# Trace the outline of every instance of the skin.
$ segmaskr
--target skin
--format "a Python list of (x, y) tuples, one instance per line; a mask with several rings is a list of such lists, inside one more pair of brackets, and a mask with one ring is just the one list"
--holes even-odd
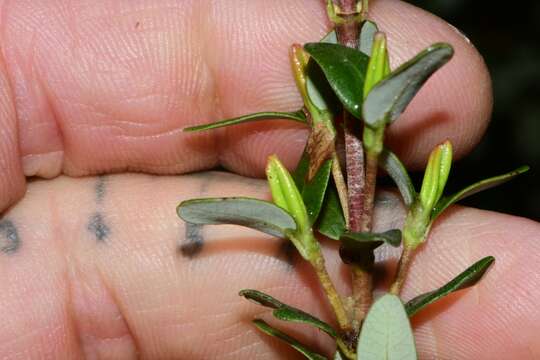
[[(257, 315), (268, 319), (268, 311), (239, 299), (235, 292), (242, 288), (256, 288), (332, 321), (309, 266), (284, 250), (283, 242), (237, 226), (207, 227), (186, 237), (185, 225), (173, 213), (179, 201), (195, 197), (242, 195), (268, 199), (266, 183), (249, 177), (262, 176), (267, 155), (275, 153), (291, 168), (297, 160), (306, 138), (306, 129), (287, 122), (260, 123), (196, 135), (182, 134), (183, 127), (255, 111), (297, 109), (301, 105), (288, 67), (288, 45), (318, 40), (328, 28), (322, 2), (311, 0), (242, 1), (238, 0), (126, 1), (66, 1), (0, 0), (2, 55), (0, 59), (0, 209), (0, 257), (2, 325), (0, 329), (0, 357), (12, 359), (132, 359), (245, 359), (300, 358), (286, 347), (254, 330), (249, 321)], [(404, 299), (434, 289), (483, 256), (494, 255), (498, 261), (478, 287), (451, 296), (413, 318), (421, 359), (532, 359), (540, 357), (540, 313), (536, 301), (540, 287), (540, 267), (535, 256), (540, 250), (540, 224), (526, 219), (455, 206), (434, 225), (429, 241), (419, 252), (403, 292)], [(379, 0), (372, 5), (371, 15), (387, 33), (394, 67), (434, 41), (449, 41), (457, 51), (453, 60), (432, 78), (390, 132), (388, 143), (413, 167), (423, 166), (432, 147), (449, 137), (459, 158), (473, 148), (487, 127), (491, 106), (490, 78), (479, 54), (458, 31), (434, 16), (405, 3), (392, 0)], [(377, 205), (376, 229), (399, 226), (404, 211), (395, 197), (387, 194)], [(335, 255), (335, 244), (324, 244), (330, 270), (343, 292), (347, 278)], [(301, 326), (292, 332), (330, 354), (332, 344), (321, 334)], [(396, 253), (383, 252), (380, 285), (384, 287), (395, 264)], [(207, 170), (219, 165), (236, 174), (212, 172), (178, 176), (154, 176)], [(195, 252), (186, 252), (184, 245), (195, 239), (202, 245)], [(131, 170), (155, 175), (125, 174)], [(101, 178), (90, 175), (116, 173)]]

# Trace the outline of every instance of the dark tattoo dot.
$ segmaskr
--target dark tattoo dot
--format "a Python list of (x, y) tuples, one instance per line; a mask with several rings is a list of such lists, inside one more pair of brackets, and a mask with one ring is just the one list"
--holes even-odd
[(104, 176), (100, 176), (97, 181), (96, 186), (95, 184), (96, 202), (100, 204), (103, 200), (105, 196), (106, 192), (106, 180)]
[(17, 229), (12, 221), (8, 220), (2, 220), (0, 223), (0, 251), (6, 254), (12, 254), (16, 252), (20, 248), (21, 242), (18, 233)]
[(186, 223), (185, 230), (185, 243), (180, 246), (180, 250), (183, 256), (190, 258), (192, 258), (199, 254), (202, 250), (204, 245), (204, 240), (202, 234), (202, 226), (200, 225), (190, 223)]
[(105, 224), (104, 220), (103, 215), (99, 213), (94, 213), (96, 214), (92, 215), (88, 224), (87, 229), (95, 236), (97, 241), (104, 241), (109, 236), (110, 232), (110, 228)]

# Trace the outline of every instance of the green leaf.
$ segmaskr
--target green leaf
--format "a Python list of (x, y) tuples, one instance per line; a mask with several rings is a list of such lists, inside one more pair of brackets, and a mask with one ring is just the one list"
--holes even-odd
[(254, 121), (265, 120), (270, 120), (275, 119), (279, 120), (286, 119), (304, 123), (307, 123), (306, 116), (303, 110), (299, 110), (295, 112), (260, 112), (252, 114), (242, 116), (230, 119), (222, 120), (217, 122), (184, 128), (183, 131), (186, 132), (193, 132), (209, 130), (223, 127), (245, 123)]
[[(332, 89), (326, 80), (325, 76), (320, 67), (314, 60), (310, 59), (306, 71), (307, 82), (306, 86), (308, 95), (311, 101), (316, 108), (322, 111), (327, 110), (331, 112), (338, 112), (337, 104), (339, 103)], [(337, 36), (335, 31), (331, 31), (319, 42), (326, 43), (337, 44)]]
[(255, 319), (253, 322), (255, 326), (263, 332), (269, 335), (277, 338), (283, 341), (288, 344), (293, 348), (310, 360), (328, 360), (325, 356), (319, 354), (309, 349), (303, 344), (297, 340), (281, 331), (271, 326), (263, 320), (259, 319)]
[(285, 304), (269, 295), (256, 290), (248, 289), (240, 291), (239, 295), (260, 305), (274, 309), (273, 313), (274, 317), (284, 321), (308, 324), (314, 326), (323, 331), (335, 339), (337, 337), (337, 333), (331, 326), (319, 319), (301, 310)]
[(343, 262), (347, 264), (355, 264), (363, 268), (367, 268), (371, 266), (374, 260), (374, 254), (373, 250), (385, 243), (387, 243), (395, 247), (399, 246), (401, 242), (401, 230), (391, 230), (384, 233), (366, 233), (356, 232), (358, 233), (347, 232), (343, 233), (340, 239), (341, 247), (340, 245), (339, 254)]
[(327, 189), (325, 198), (322, 209), (319, 216), (319, 220), (317, 226), (317, 231), (321, 234), (333, 240), (339, 240), (341, 236), (346, 230), (346, 224), (338, 193), (336, 189), (333, 181), (331, 181)]
[(438, 289), (418, 296), (409, 301), (405, 306), (408, 316), (410, 317), (414, 315), (420, 310), (430, 304), (453, 292), (473, 286), (480, 281), (485, 273), (495, 260), (492, 256), (488, 256), (475, 263), (445, 285)]
[(306, 179), (309, 168), (309, 155), (305, 149), (293, 173), (291, 174), (299, 191), (302, 192), (306, 182)]
[(407, 314), (399, 297), (387, 293), (376, 301), (369, 311), (362, 327), (357, 348), (357, 360), (410, 360), (417, 359), (417, 354), (412, 329)]
[(523, 166), (505, 174), (482, 180), (467, 187), (451, 195), (443, 197), (436, 205), (432, 213), (432, 219), (436, 218), (446, 209), (451, 205), (467, 197), (477, 193), (497, 186), (505, 183), (511, 180), (517, 176), (526, 172), (529, 170), (529, 166)]
[(393, 229), (382, 233), (362, 232), (345, 232), (341, 237), (341, 241), (352, 245), (355, 244), (358, 246), (364, 246), (367, 244), (379, 244), (386, 243), (394, 247), (399, 247), (401, 243), (401, 231), (397, 229)]
[(388, 149), (384, 148), (379, 158), (379, 166), (384, 169), (396, 184), (400, 192), (407, 207), (410, 207), (417, 195), (411, 179), (404, 165), (396, 155)]
[(371, 21), (367, 20), (363, 24), (361, 29), (361, 33), (360, 33), (358, 50), (359, 50), (367, 56), (371, 56), (372, 47), (374, 36), (378, 29), (377, 24)]
[[(328, 238), (335, 240), (339, 240), (340, 236), (346, 231), (346, 225), (338, 194), (333, 181), (329, 179), (324, 198), (319, 214), (317, 225), (317, 231)], [(309, 156), (305, 151), (292, 175), (297, 186), (304, 197), (304, 188), (306, 184), (306, 178), (309, 167)], [(322, 173), (320, 169), (318, 173)], [(309, 208), (307, 212), (311, 212)]]
[(372, 88), (389, 74), (389, 61), (387, 47), (387, 43), (385, 34), (381, 32), (377, 32), (374, 36), (372, 44), (372, 54), (368, 63), (368, 67), (364, 84), (364, 93), (363, 91), (364, 98), (368, 95)]
[(247, 227), (278, 237), (285, 237), (291, 231), (295, 231), (297, 226), (293, 218), (283, 209), (269, 202), (255, 199), (239, 197), (232, 198), (216, 198), (194, 199), (185, 201), (179, 204), (177, 208), (177, 212), (178, 216), (187, 222), (200, 225), (217, 224), (233, 224)]
[(425, 172), (419, 198), (422, 205), (425, 210), (431, 212), (442, 196), (449, 175), (452, 162), (453, 151), (450, 141), (445, 141), (445, 142), (436, 146), (431, 153), (428, 162)]
[(304, 46), (305, 49), (319, 65), (324, 73), (330, 85), (346, 109), (357, 118), (361, 118), (362, 96), (364, 83), (367, 66), (369, 58), (364, 54), (357, 50), (348, 48), (342, 45), (325, 43), (309, 43)]
[(407, 106), (422, 86), (432, 74), (449, 60), (453, 54), (453, 50), (450, 45), (438, 43), (431, 46), (392, 72), (389, 76), (379, 83), (370, 91), (363, 104), (363, 116), (364, 120), (367, 125), (375, 128), (381, 125), (390, 123), (397, 119)]
[(275, 155), (271, 155), (268, 160), (268, 164), (266, 168), (266, 173), (273, 199), (275, 204), (286, 210), (295, 220), (299, 232), (304, 233), (310, 228), (308, 214), (302, 197), (292, 177), (288, 171)]
[(304, 184), (301, 194), (307, 210), (311, 225), (313, 225), (317, 219), (322, 208), (331, 173), (332, 165), (332, 160), (327, 160), (321, 167), (315, 176), (311, 181)]

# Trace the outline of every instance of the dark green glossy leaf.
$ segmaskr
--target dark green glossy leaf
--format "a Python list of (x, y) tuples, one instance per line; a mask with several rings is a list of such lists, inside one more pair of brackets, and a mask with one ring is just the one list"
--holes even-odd
[(526, 172), (529, 170), (529, 166), (523, 166), (508, 173), (482, 180), (467, 187), (451, 195), (443, 197), (436, 205), (432, 213), (432, 219), (436, 218), (447, 208), (451, 205), (467, 197), (477, 193), (497, 186), (505, 183), (511, 180), (517, 176)]
[(319, 354), (309, 349), (305, 345), (301, 343), (297, 340), (281, 331), (271, 326), (263, 320), (259, 319), (255, 319), (253, 322), (256, 327), (265, 333), (269, 335), (277, 338), (283, 341), (288, 344), (293, 348), (310, 360), (328, 360), (325, 356)]
[[(339, 103), (332, 89), (326, 80), (325, 76), (319, 65), (314, 60), (310, 60), (306, 69), (307, 80), (306, 84), (308, 96), (315, 107), (320, 110), (328, 110), (332, 112), (337, 112)], [(326, 43), (337, 44), (337, 36), (335, 31), (331, 31), (319, 42)]]
[(238, 197), (231, 198), (211, 198), (187, 200), (178, 205), (177, 210), (178, 216), (187, 222), (200, 225), (217, 224), (233, 224), (247, 227), (278, 237), (285, 237), (288, 232), (296, 230), (296, 224), (293, 218), (285, 211), (281, 208), (269, 202), (255, 199)]
[(339, 251), (340, 256), (344, 263), (349, 264), (355, 264), (363, 268), (368, 268), (373, 265), (374, 257), (373, 250), (385, 243), (387, 243), (395, 247), (399, 246), (401, 242), (401, 231), (396, 229), (381, 233), (355, 233), (347, 232), (343, 233), (340, 239), (341, 245)]
[(324, 73), (330, 85), (342, 103), (348, 111), (356, 117), (361, 118), (362, 97), (366, 70), (369, 58), (364, 54), (357, 50), (348, 48), (342, 45), (325, 43), (309, 43), (304, 46), (305, 49), (319, 65)]
[(327, 189), (325, 198), (322, 209), (319, 216), (319, 220), (317, 226), (317, 231), (321, 234), (333, 240), (339, 240), (341, 236), (346, 230), (346, 224), (338, 193), (333, 181), (331, 181)]
[(362, 110), (365, 123), (370, 126), (375, 128), (392, 122), (398, 118), (422, 86), (433, 73), (447, 62), (453, 56), (453, 50), (450, 45), (439, 43), (431, 46), (398, 68), (382, 81), (377, 84), (369, 93), (364, 101)]
[(274, 120), (287, 119), (299, 122), (306, 123), (306, 116), (302, 110), (294, 112), (261, 112), (242, 116), (230, 119), (222, 120), (217, 122), (184, 128), (183, 131), (188, 132), (192, 132), (209, 130), (249, 122), (263, 120)]
[(353, 248), (355, 247), (359, 248), (363, 248), (367, 246), (374, 246), (376, 247), (384, 243), (386, 243), (394, 247), (399, 247), (401, 243), (401, 231), (397, 229), (393, 229), (382, 233), (358, 232), (346, 232), (342, 234), (341, 239), (342, 243), (349, 247)]
[(384, 169), (396, 184), (401, 194), (406, 205), (410, 207), (417, 195), (411, 179), (405, 167), (398, 157), (391, 151), (385, 148), (379, 158), (379, 166)]
[(325, 202), (325, 196), (327, 192), (332, 167), (332, 161), (330, 160), (326, 161), (312, 180), (311, 182), (307, 182), (307, 175), (309, 168), (309, 155), (305, 151), (292, 175), (296, 185), (302, 195), (312, 226), (317, 219)]
[(335, 339), (337, 337), (337, 333), (331, 326), (317, 318), (301, 310), (285, 304), (269, 295), (256, 290), (246, 289), (239, 292), (239, 295), (260, 305), (274, 309), (273, 316), (279, 319), (285, 321), (308, 324), (313, 326), (323, 331)]
[(371, 56), (372, 47), (374, 35), (378, 30), (376, 23), (368, 20), (363, 23), (359, 39), (359, 50), (367, 56)]
[(358, 342), (357, 351), (357, 360), (412, 360), (417, 359), (417, 354), (412, 329), (407, 314), (399, 297), (390, 294), (386, 294), (377, 300), (370, 309), (364, 321)]
[(302, 192), (305, 185), (306, 181), (307, 174), (309, 170), (309, 155), (304, 149), (304, 151), (293, 173), (291, 174), (299, 191)]
[(408, 316), (410, 317), (414, 315), (420, 310), (430, 304), (453, 292), (473, 286), (480, 281), (485, 273), (495, 260), (491, 255), (478, 261), (445, 285), (438, 289), (418, 296), (409, 301), (405, 306)]
[(305, 183), (301, 192), (308, 214), (310, 220), (310, 224), (313, 225), (317, 219), (321, 210), (325, 196), (330, 177), (332, 165), (332, 160), (327, 160), (321, 167), (313, 179), (309, 182)]

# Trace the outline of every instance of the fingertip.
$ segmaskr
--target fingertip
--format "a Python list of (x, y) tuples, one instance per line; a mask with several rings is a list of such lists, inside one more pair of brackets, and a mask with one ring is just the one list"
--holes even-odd
[(19, 148), (18, 132), (16, 120), (16, 114), (11, 91), (5, 70), (3, 60), (0, 59), (0, 169), (2, 169), (0, 176), (0, 214), (23, 196), (26, 189), (26, 182), (21, 163)]
[(387, 32), (392, 65), (394, 69), (433, 43), (442, 42), (449, 43), (454, 49), (454, 55), (450, 62), (434, 74), (420, 91), (402, 116), (388, 130), (388, 145), (409, 165), (416, 168), (424, 165), (432, 148), (448, 138), (454, 145), (456, 158), (460, 158), (471, 150), (479, 142), (487, 127), (491, 114), (493, 100), (490, 75), (482, 57), (470, 41), (458, 29), (436, 16), (405, 2), (394, 0), (385, 0), (374, 3), (370, 13), (382, 29)]
[(218, 142), (220, 146), (220, 161), (223, 167), (241, 175), (255, 177), (264, 177), (264, 173), (267, 162), (269, 156), (275, 154), (284, 165), (290, 170), (294, 169), (299, 160), (306, 142), (308, 130), (306, 126), (285, 120), (273, 120), (264, 122), (243, 125), (232, 128), (225, 129)]

